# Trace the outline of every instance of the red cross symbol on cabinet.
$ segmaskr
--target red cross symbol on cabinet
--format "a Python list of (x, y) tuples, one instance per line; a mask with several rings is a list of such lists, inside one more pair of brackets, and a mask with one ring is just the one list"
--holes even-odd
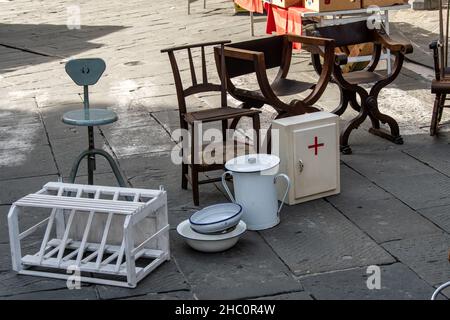
[(318, 154), (318, 151), (320, 147), (324, 147), (325, 145), (324, 143), (320, 143), (318, 142), (318, 138), (316, 135), (314, 138), (314, 144), (307, 147), (310, 149), (314, 149), (315, 156), (319, 155)]

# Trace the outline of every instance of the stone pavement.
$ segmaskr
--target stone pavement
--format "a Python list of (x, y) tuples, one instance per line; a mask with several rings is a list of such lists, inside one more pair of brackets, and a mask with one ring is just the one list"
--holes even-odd
[[(429, 299), (436, 286), (450, 279), (450, 266), (447, 255), (450, 244), (450, 169), (449, 126), (445, 125), (439, 138), (429, 138), (428, 131), (433, 99), (429, 91), (433, 70), (408, 62), (397, 81), (382, 92), (380, 107), (399, 121), (405, 142), (402, 146), (394, 145), (367, 133), (367, 122), (350, 139), (355, 154), (341, 157), (342, 191), (340, 195), (285, 208), (280, 226), (261, 232), (247, 232), (235, 248), (223, 253), (209, 255), (195, 252), (186, 246), (176, 233), (176, 225), (196, 210), (192, 203), (190, 190), (180, 189), (180, 168), (170, 162), (170, 150), (175, 146), (168, 133), (178, 126), (177, 103), (168, 58), (158, 52), (163, 47), (219, 39), (242, 40), (250, 38), (249, 16), (235, 15), (229, 0), (207, 0), (208, 8), (203, 10), (200, 1), (192, 4), (192, 14), (187, 16), (186, 0), (150, 1), (138, 0), (80, 1), (82, 28), (70, 31), (66, 25), (71, 1), (18, 1), (1, 1), (0, 26), (0, 148), (0, 299), (7, 299), (268, 299)], [(81, 91), (64, 72), (64, 62), (71, 57), (102, 57), (107, 62), (107, 71), (92, 91), (92, 104), (110, 107), (119, 114), (120, 120), (115, 124), (96, 129), (96, 141), (118, 159), (121, 169), (133, 187), (157, 188), (161, 183), (168, 189), (172, 258), (139, 284), (135, 290), (87, 284), (80, 290), (68, 290), (64, 281), (16, 275), (11, 269), (6, 219), (9, 207), (18, 198), (61, 176), (67, 178), (72, 160), (86, 145), (86, 133), (83, 129), (62, 125), (60, 118), (64, 111), (81, 107)], [(433, 11), (404, 11), (392, 14), (393, 30), (414, 40), (415, 53), (410, 59), (425, 65), (432, 64), (427, 42), (437, 38), (437, 13)], [(291, 76), (315, 78), (306, 54), (294, 54)], [(220, 185), (203, 185), (201, 189), (201, 206), (226, 201)], [(381, 290), (368, 290), (366, 268), (377, 264), (381, 269)], [(337, 89), (331, 85), (318, 105), (329, 111), (338, 102)], [(108, 167), (99, 161), (96, 184), (114, 185), (114, 179)], [(194, 107), (204, 108), (214, 105), (217, 97), (198, 95), (189, 100)], [(265, 127), (273, 115), (269, 107), (263, 115)], [(40, 218), (37, 212), (24, 221), (31, 224)], [(257, 35), (264, 35), (264, 24), (256, 24)], [(27, 245), (32, 246), (39, 242), (38, 235)], [(81, 175), (77, 181), (86, 182), (86, 175)], [(448, 112), (443, 121), (450, 121)]]

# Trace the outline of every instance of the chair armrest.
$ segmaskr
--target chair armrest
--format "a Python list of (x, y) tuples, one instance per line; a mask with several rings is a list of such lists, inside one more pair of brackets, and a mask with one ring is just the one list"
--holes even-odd
[(226, 46), (224, 48), (224, 53), (225, 57), (227, 57), (244, 60), (251, 61), (252, 61), (256, 60), (259, 56), (264, 56), (264, 53), (255, 51), (248, 50), (237, 48)]
[(383, 31), (377, 31), (379, 32), (375, 32), (375, 41), (379, 43), (385, 47), (386, 48), (394, 52), (400, 52), (404, 54), (408, 54), (413, 52), (413, 48), (410, 42), (403, 42), (396, 40), (395, 40), (390, 37)]
[(326, 38), (310, 36), (306, 36), (293, 34), (287, 34), (287, 37), (288, 41), (293, 42), (298, 42), (306, 45), (315, 46), (324, 46), (333, 45), (335, 44), (335, 40)]
[(192, 44), (181, 46), (172, 47), (166, 48), (160, 50), (161, 53), (165, 53), (170, 52), (177, 51), (185, 49), (191, 49), (201, 47), (213, 46), (215, 45), (228, 44), (232, 42), (229, 40), (220, 40), (222, 41), (217, 41), (207, 42)]

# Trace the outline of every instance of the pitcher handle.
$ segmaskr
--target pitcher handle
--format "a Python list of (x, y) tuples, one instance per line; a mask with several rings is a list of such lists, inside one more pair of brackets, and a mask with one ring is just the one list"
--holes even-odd
[(288, 194), (290, 188), (291, 182), (289, 177), (285, 174), (277, 174), (274, 179), (274, 183), (276, 183), (279, 177), (281, 177), (285, 179), (287, 183), (287, 185), (285, 193), (281, 201), (281, 203), (278, 210), (278, 213), (279, 215), (284, 204), (284, 202)]
[(228, 174), (232, 176), (232, 172), (231, 171), (227, 171), (222, 174), (222, 184), (229, 197), (233, 203), (237, 203), (236, 202), (233, 196), (230, 191), (226, 182), (226, 177)]

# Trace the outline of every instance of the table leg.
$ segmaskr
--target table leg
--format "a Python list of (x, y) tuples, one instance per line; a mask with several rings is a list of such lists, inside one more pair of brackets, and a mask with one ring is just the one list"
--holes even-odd
[[(385, 18), (384, 25), (385, 30), (387, 35), (390, 35), (390, 30), (389, 15), (389, 11), (386, 10), (384, 13)], [(387, 72), (389, 76), (392, 72), (392, 68), (391, 53), (389, 49), (387, 51)]]
[(251, 36), (253, 37), (255, 35), (254, 30), (254, 16), (253, 12), (250, 11), (250, 16), (251, 32)]

